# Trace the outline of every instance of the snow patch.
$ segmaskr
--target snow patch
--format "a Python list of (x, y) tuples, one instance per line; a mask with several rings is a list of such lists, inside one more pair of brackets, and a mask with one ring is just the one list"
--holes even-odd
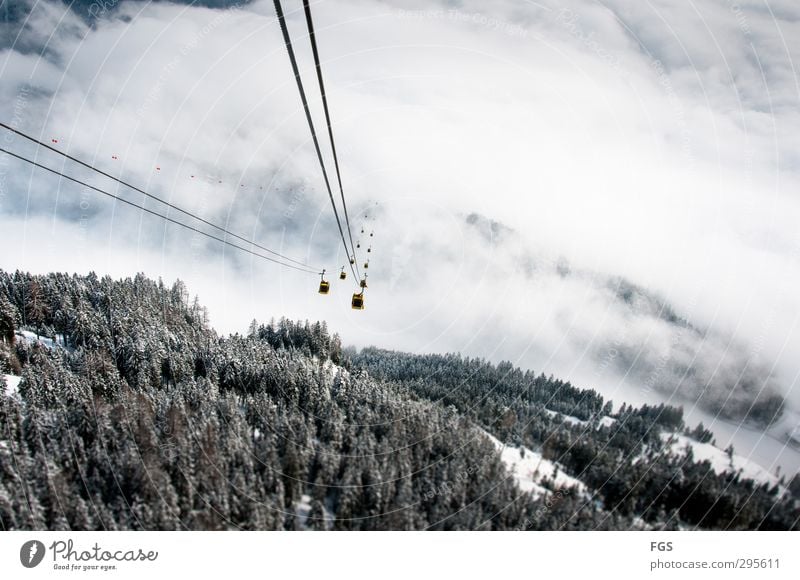
[[(574, 416), (566, 415), (547, 409), (543, 410), (551, 417), (562, 423), (565, 423), (578, 426), (585, 426), (589, 424), (589, 421), (583, 420)], [(616, 423), (616, 419), (608, 416), (602, 416), (598, 423), (597, 428), (604, 427), (610, 427)]]
[(610, 427), (614, 425), (617, 421), (617, 420), (611, 417), (607, 416), (604, 416), (600, 419), (599, 423), (599, 427)]
[(576, 417), (562, 414), (548, 409), (544, 409), (547, 414), (557, 420), (563, 423), (569, 423), (569, 424), (582, 426), (587, 424), (587, 422)]
[(632, 521), (631, 528), (633, 530), (652, 530), (653, 526), (644, 520), (639, 516), (635, 516)]
[(300, 501), (295, 504), (295, 512), (300, 529), (307, 529), (307, 523), (311, 508), (311, 497), (304, 493), (301, 497)]
[(771, 486), (778, 485), (782, 495), (786, 490), (779, 482), (779, 478), (762, 467), (754, 461), (746, 457), (734, 453), (732, 458), (723, 450), (709, 443), (701, 443), (681, 434), (662, 433), (661, 438), (666, 442), (670, 442), (670, 447), (673, 452), (684, 455), (688, 447), (692, 448), (694, 460), (699, 461), (709, 461), (714, 471), (718, 474), (729, 472), (739, 472), (741, 477), (751, 479), (761, 484), (766, 483)]
[(17, 393), (22, 377), (8, 374), (4, 374), (3, 376), (6, 382), (6, 386), (3, 393), (7, 396), (11, 396)]
[(537, 498), (552, 492), (539, 483), (546, 477), (556, 486), (565, 488), (576, 487), (582, 494), (587, 491), (585, 484), (579, 480), (565, 473), (562, 467), (558, 464), (542, 457), (542, 455), (525, 447), (514, 447), (505, 444), (484, 430), (480, 430), (483, 435), (488, 437), (501, 454), (501, 459), (513, 476), (517, 484), (523, 491), (530, 492)]
[(37, 337), (35, 332), (24, 330), (17, 330), (15, 334), (18, 340), (21, 339), (22, 341), (34, 344), (39, 344), (49, 349), (61, 348), (65, 348), (65, 337), (61, 334), (56, 334), (55, 340), (47, 337)]
[(784, 440), (790, 445), (797, 449), (800, 449), (800, 413), (794, 410), (786, 409), (778, 422), (770, 428), (770, 432), (779, 440)]
[(325, 373), (326, 379), (326, 384), (332, 384), (336, 376), (339, 371), (339, 367), (329, 359), (326, 359), (322, 365), (323, 372)]

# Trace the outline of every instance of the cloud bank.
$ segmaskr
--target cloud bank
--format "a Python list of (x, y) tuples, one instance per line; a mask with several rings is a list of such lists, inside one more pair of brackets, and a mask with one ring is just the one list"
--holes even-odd
[[(331, 297), (317, 297), (314, 277), (282, 270), (0, 157), (0, 223), (14, 243), (3, 252), (0, 267), (35, 270), (96, 270), (124, 276), (137, 271), (185, 280), (211, 309), (212, 321), (222, 331), (244, 330), (252, 317), (326, 318), (348, 343), (425, 351), (460, 351), (556, 374), (620, 400), (664, 399), (724, 411), (723, 416), (747, 417), (751, 404), (778, 392), (787, 398), (787, 410), (775, 434), (781, 438), (797, 426), (800, 288), (799, 116), (796, 59), (800, 50), (800, 12), (791, 2), (679, 4), (668, 2), (477, 2), (349, 1), (316, 3), (314, 7), (345, 187), (356, 227), (374, 228), (367, 310), (355, 314), (346, 307), (351, 286), (335, 284)], [(0, 56), (2, 118), (98, 165), (279, 252), (335, 271), (345, 262), (270, 1), (259, 1), (230, 9), (125, 1), (89, 22), (56, 3), (35, 2)], [(315, 84), (299, 3), (284, 6), (309, 91)], [(4, 145), (58, 167), (63, 160), (4, 136)], [(315, 117), (323, 120), (319, 99), (312, 99)], [(99, 186), (114, 186), (75, 171)]]

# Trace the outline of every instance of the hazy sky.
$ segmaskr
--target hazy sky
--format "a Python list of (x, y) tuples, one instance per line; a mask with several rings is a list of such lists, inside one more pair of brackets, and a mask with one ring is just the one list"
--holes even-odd
[[(758, 390), (777, 389), (800, 409), (800, 296), (800, 88), (795, 62), (800, 53), (800, 8), (793, 2), (707, 0), (699, 3), (666, 1), (429, 1), (325, 0), (313, 4), (345, 188), (357, 232), (365, 210), (374, 233), (366, 311), (353, 313), (348, 305), (352, 284), (334, 284), (330, 297), (316, 295), (316, 279), (219, 246), (0, 156), (0, 229), (16, 241), (0, 250), (0, 268), (42, 272), (55, 270), (182, 278), (210, 309), (212, 322), (220, 331), (243, 331), (252, 317), (324, 318), (350, 345), (376, 345), (413, 351), (455, 351), (518, 364), (598, 388), (611, 398), (644, 401), (674, 383), (678, 393), (722, 392), (746, 378)], [(271, 1), (259, 1), (231, 10), (124, 1), (89, 25), (57, 3), (34, 2), (22, 30), (6, 24), (0, 57), (0, 115), (2, 119), (126, 179), (282, 253), (337, 272), (344, 259)], [(319, 129), (323, 121), (299, 0), (283, 0)], [(697, 330), (687, 331), (665, 321), (660, 307), (666, 303)], [(646, 291), (630, 304), (619, 300), (619, 278)], [(3, 135), (2, 146), (33, 155), (34, 147)], [(799, 417), (792, 410), (776, 435), (793, 430)], [(39, 151), (39, 161), (61, 167), (59, 157)], [(70, 169), (102, 188), (113, 184)]]

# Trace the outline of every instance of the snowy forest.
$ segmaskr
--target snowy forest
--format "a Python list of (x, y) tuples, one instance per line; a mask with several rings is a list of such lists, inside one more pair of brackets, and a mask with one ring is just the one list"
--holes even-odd
[(772, 473), (756, 478), (737, 465), (734, 448), (720, 453), (727, 466), (692, 449), (715, 450), (712, 434), (701, 425), (686, 425), (680, 407), (623, 405), (619, 410), (597, 393), (535, 372), (457, 355), (417, 355), (371, 348), (349, 349), (323, 322), (253, 321), (246, 335), (221, 336), (210, 327), (207, 312), (180, 281), (170, 285), (140, 275), (125, 280), (65, 274), (35, 275), (0, 271), (0, 521), (1, 529), (94, 530), (473, 530), (798, 529), (800, 518), (800, 476)]

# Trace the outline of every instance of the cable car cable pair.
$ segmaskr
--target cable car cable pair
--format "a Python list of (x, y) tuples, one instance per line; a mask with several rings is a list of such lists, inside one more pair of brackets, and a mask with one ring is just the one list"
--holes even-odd
[[(314, 125), (305, 91), (303, 85), (288, 29), (280, 0), (274, 0), (274, 5), (279, 24), (296, 82), (318, 160), (322, 171), (325, 184), (337, 224), (343, 246), (347, 255), (355, 255), (355, 251), (350, 252), (336, 205), (322, 155), (319, 142)], [(315, 40), (313, 36), (312, 48), (315, 54), (315, 62), (317, 67), (318, 79), (322, 80)], [(310, 7), (306, 1), (305, 5), (307, 22), (309, 26), (309, 33), (313, 32), (313, 25), (310, 20)], [(355, 277), (359, 278), (357, 264), (353, 263), (350, 268)], [(352, 237), (350, 233), (348, 224), (348, 232), (350, 236), (352, 248)], [(323, 96), (323, 104), (327, 107), (326, 100)], [(342, 198), (344, 201), (344, 195), (342, 191)]]
[[(259, 249), (300, 266), (314, 270), (318, 273), (319, 269), (274, 251), (251, 240), (230, 231), (159, 197), (108, 173), (84, 161), (66, 153), (39, 140), (34, 137), (4, 123), (0, 122), (0, 126), (30, 141), (86, 168), (102, 176), (110, 179), (147, 197), (176, 211), (213, 228), (227, 235), (252, 245)], [(25, 161), (28, 160), (19, 156), (11, 154)], [(50, 170), (46, 167), (39, 166), (45, 169)]]
[[(360, 241), (354, 246), (351, 227), (341, 178), (341, 174), (337, 156), (319, 56), (314, 29), (309, 0), (303, 0), (304, 11), (321, 95), (340, 193), (352, 255), (348, 250), (331, 192), (330, 185), (320, 151), (298, 69), (282, 10), (279, 0), (274, 0), (276, 11), (289, 55), (316, 150), (339, 229), (345, 251), (348, 253), (351, 271), (355, 268), (354, 275), (359, 279), (356, 250), (360, 248)], [(364, 288), (366, 288), (366, 272), (361, 282), (361, 292), (353, 294), (351, 305), (353, 309), (364, 310)], [(346, 279), (343, 267), (339, 279)]]
[(352, 248), (353, 241), (351, 228), (349, 218), (342, 182), (331, 122), (319, 55), (309, 0), (303, 0), (304, 12), (312, 50), (318, 82), (321, 97), (326, 121), (328, 132), (340, 193), (350, 243)]
[(293, 264), (282, 262), (276, 259), (254, 251), (204, 231), (131, 201), (127, 200), (105, 190), (89, 184), (58, 170), (46, 166), (35, 161), (0, 147), (0, 152), (9, 155), (27, 163), (104, 195), (122, 203), (170, 222), (224, 244), (279, 265), (307, 273), (319, 274), (318, 271), (305, 267), (301, 267)]

